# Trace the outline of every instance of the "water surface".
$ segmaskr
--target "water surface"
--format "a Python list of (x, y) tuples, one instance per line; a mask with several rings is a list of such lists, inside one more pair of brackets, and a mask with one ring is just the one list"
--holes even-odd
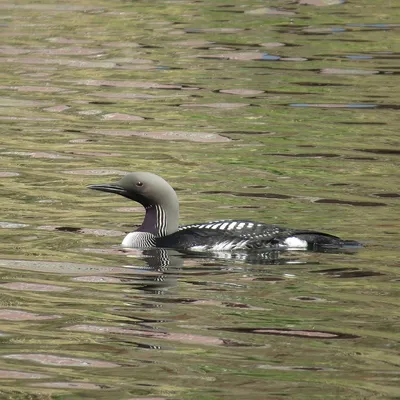
[[(296, 2), (222, 1), (106, 2), (89, 0), (73, 4), (20, 2), (1, 5), (3, 33), (0, 86), (2, 216), (0, 220), (1, 246), (0, 279), (0, 398), (123, 399), (321, 399), (399, 398), (399, 300), (399, 185), (398, 54), (396, 50), (399, 12), (393, 3), (302, 0)], [(122, 251), (118, 246), (124, 234), (142, 221), (143, 213), (138, 205), (120, 197), (87, 191), (86, 185), (116, 181), (128, 171), (145, 170), (162, 175), (175, 187), (181, 202), (181, 224), (234, 217), (320, 230), (362, 242), (366, 248), (354, 253), (272, 253), (264, 259), (235, 259), (167, 253), (155, 254)]]

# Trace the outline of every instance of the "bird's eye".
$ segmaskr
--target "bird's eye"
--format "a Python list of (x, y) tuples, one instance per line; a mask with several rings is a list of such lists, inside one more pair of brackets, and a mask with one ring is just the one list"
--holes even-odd
[(140, 187), (143, 186), (143, 182), (138, 181), (136, 184), (136, 186)]

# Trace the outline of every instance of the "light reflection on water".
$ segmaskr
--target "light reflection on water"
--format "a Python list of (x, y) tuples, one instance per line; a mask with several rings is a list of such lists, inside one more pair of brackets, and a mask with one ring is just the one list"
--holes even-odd
[[(2, 196), (0, 280), (0, 397), (9, 398), (123, 399), (156, 398), (252, 399), (289, 397), (295, 399), (395, 397), (398, 393), (398, 246), (398, 115), (397, 70), (395, 8), (365, 1), (362, 8), (348, 2), (312, 0), (280, 3), (279, 8), (260, 7), (259, 2), (211, 2), (117, 3), (88, 1), (78, 4), (7, 4), (2, 7), (4, 14), (1, 77), (1, 170)], [(143, 211), (123, 199), (89, 196), (85, 187), (99, 176), (117, 177), (134, 170), (148, 170), (168, 178), (180, 196), (182, 224), (227, 218), (241, 218), (323, 231), (362, 242), (366, 248), (350, 253), (273, 252), (232, 258), (157, 250), (153, 253), (125, 252), (117, 246), (124, 234), (141, 221)]]

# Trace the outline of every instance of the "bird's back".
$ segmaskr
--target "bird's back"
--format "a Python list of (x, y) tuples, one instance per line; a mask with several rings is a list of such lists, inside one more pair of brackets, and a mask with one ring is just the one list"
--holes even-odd
[(219, 220), (211, 222), (181, 226), (178, 231), (165, 237), (157, 238), (157, 247), (177, 248), (204, 251), (256, 250), (265, 248), (276, 249), (295, 249), (304, 250), (328, 248), (340, 248), (346, 246), (359, 246), (359, 243), (354, 241), (345, 241), (335, 236), (315, 231), (299, 230), (286, 228), (271, 224), (258, 223), (246, 220)]

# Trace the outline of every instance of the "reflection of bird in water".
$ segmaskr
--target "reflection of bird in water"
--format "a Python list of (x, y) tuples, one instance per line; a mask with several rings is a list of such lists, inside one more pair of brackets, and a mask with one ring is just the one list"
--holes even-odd
[(176, 277), (183, 265), (183, 260), (174, 254), (172, 250), (160, 248), (154, 248), (152, 249), (141, 250), (133, 249), (123, 249), (126, 256), (143, 260), (147, 265), (143, 267), (139, 267), (136, 265), (126, 265), (126, 267), (130, 277), (135, 276), (135, 280), (140, 284), (142, 290), (150, 291), (161, 295), (167, 288), (176, 286), (177, 281)]
[(323, 251), (327, 249), (336, 249), (362, 247), (358, 242), (343, 240), (335, 236), (319, 232), (287, 228), (273, 225), (243, 220), (221, 220), (178, 227), (179, 211), (179, 205), (177, 196), (173, 188), (162, 178), (154, 174), (146, 172), (135, 172), (125, 176), (115, 184), (101, 184), (88, 186), (92, 189), (119, 194), (143, 205), (146, 211), (143, 223), (137, 230), (128, 234), (122, 242), (122, 247), (135, 248), (170, 248), (184, 250), (207, 252), (220, 252), (227, 251), (231, 252), (242, 251), (246, 252), (272, 250), (310, 250)]
[[(185, 277), (193, 277), (197, 276), (221, 274), (237, 271), (243, 272), (247, 266), (299, 265), (319, 264), (318, 261), (295, 257), (295, 253), (284, 252), (275, 250), (230, 253), (228, 252), (201, 252), (193, 252), (189, 251), (159, 248), (153, 248), (144, 250), (130, 249), (124, 249), (123, 251), (126, 256), (136, 258), (145, 262), (147, 266), (139, 267), (136, 265), (126, 265), (130, 280), (134, 275), (135, 287), (139, 285), (141, 290), (161, 295), (169, 288), (176, 286), (179, 279)], [(255, 273), (260, 273), (258, 269), (252, 270)], [(265, 267), (261, 271), (266, 271)]]

